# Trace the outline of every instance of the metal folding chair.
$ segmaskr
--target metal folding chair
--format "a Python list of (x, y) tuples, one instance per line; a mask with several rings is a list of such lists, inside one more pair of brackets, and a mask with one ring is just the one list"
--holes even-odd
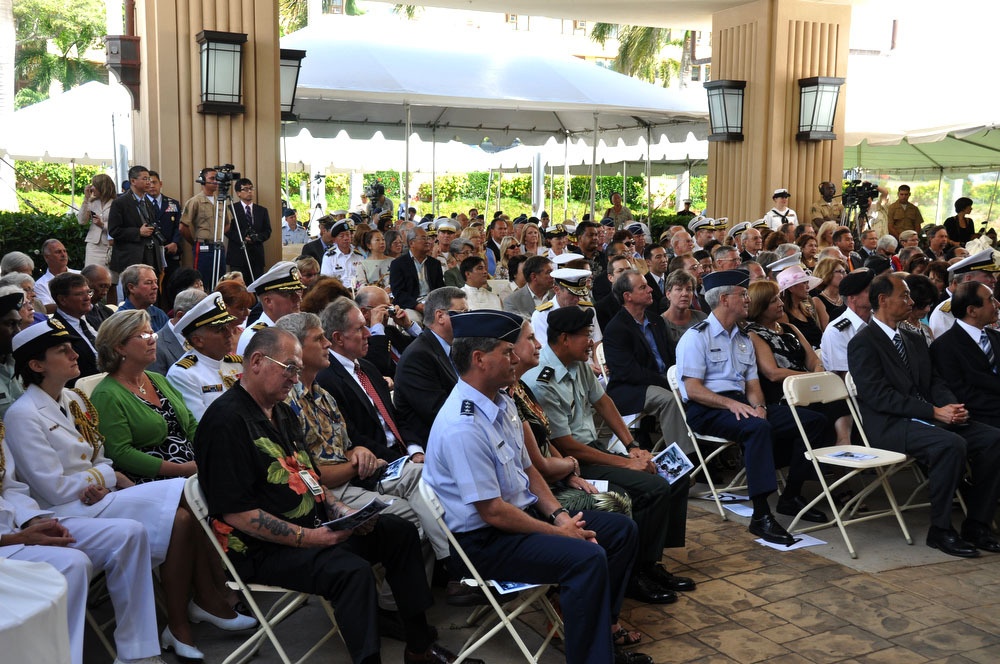
[[(445, 522), (443, 507), (432, 487), (421, 478), (419, 485), (421, 495), (429, 506), (453, 548), (472, 575), (472, 579), (464, 579), (463, 583), (481, 588), (489, 602), (488, 606), (477, 607), (466, 621), (468, 625), (476, 624), (492, 607), (494, 619), (482, 623), (467, 640), (459, 652), (456, 663), (462, 662), (500, 631), (506, 629), (519, 647), (521, 653), (528, 662), (536, 663), (557, 633), (564, 638), (563, 621), (547, 597), (547, 593), (557, 585), (553, 584), (537, 584), (529, 586), (513, 598), (505, 602), (498, 601), (497, 594), (493, 589), (503, 582), (484, 579), (474, 566)], [(532, 653), (521, 637), (513, 623), (524, 611), (537, 603), (548, 620), (550, 626), (539, 649)]]
[[(802, 533), (824, 528), (836, 523), (852, 558), (858, 557), (846, 530), (846, 525), (891, 515), (895, 516), (908, 544), (913, 543), (888, 480), (891, 475), (908, 464), (907, 456), (897, 452), (875, 448), (870, 445), (863, 429), (856, 409), (849, 397), (845, 383), (833, 372), (820, 372), (786, 377), (783, 382), (783, 392), (806, 448), (806, 457), (812, 462), (823, 493), (807, 503), (790, 524), (789, 531)], [(842, 445), (814, 448), (801, 421), (798, 409), (814, 404), (835, 402), (844, 400), (864, 445)], [(865, 471), (874, 471), (876, 477), (842, 507), (837, 506), (833, 496), (836, 489)], [(804, 513), (825, 498), (834, 515), (830, 522), (795, 530)], [(881, 485), (890, 504), (890, 509), (857, 516), (856, 506)], [(843, 468), (846, 472), (832, 483), (828, 484), (823, 472), (822, 464)]]
[[(242, 594), (248, 606), (260, 624), (257, 630), (225, 659), (223, 664), (242, 663), (255, 656), (265, 638), (270, 640), (283, 664), (293, 664), (274, 633), (274, 628), (305, 604), (311, 595), (274, 586), (244, 583), (223, 549), (211, 527), (208, 509), (196, 474), (186, 480), (184, 493), (187, 503), (223, 562), (232, 580), (231, 584)], [(332, 624), (332, 628), (328, 631), (299, 659), (294, 664), (299, 664), (309, 658), (327, 641), (339, 632), (332, 606), (325, 598), (318, 597)], [(253, 592), (279, 593), (280, 597), (267, 612), (263, 611), (254, 598)]]

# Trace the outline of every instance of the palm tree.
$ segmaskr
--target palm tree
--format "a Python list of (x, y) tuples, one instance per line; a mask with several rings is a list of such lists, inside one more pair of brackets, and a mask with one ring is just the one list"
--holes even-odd
[[(303, 28), (307, 25), (309, 0), (279, 0), (279, 28), (282, 35), (290, 33)], [(356, 0), (343, 0), (343, 7), (345, 15), (360, 15), (365, 13), (358, 8)], [(328, 10), (329, 0), (322, 0), (324, 13)]]
[(413, 5), (395, 4), (392, 10), (393, 14), (404, 16), (406, 19), (411, 20), (415, 19), (418, 14), (423, 10), (423, 7)]
[[(674, 39), (672, 29), (646, 26), (637, 26), (602, 23), (596, 23), (590, 35), (592, 39), (603, 46), (607, 40), (616, 37), (619, 42), (619, 48), (613, 67), (614, 71), (655, 83), (660, 81), (664, 87), (668, 87), (675, 76), (680, 72), (679, 85), (684, 88), (690, 77), (691, 55), (691, 48), (693, 44), (693, 31), (685, 31), (682, 39)], [(662, 50), (668, 46), (682, 46), (682, 61), (661, 57)]]

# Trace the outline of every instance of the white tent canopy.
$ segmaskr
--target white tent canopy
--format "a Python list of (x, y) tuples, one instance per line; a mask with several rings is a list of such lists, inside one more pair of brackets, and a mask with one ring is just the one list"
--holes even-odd
[(116, 144), (131, 145), (131, 134), (128, 122), (129, 100), (124, 90), (98, 82), (89, 82), (17, 111), (0, 139), (0, 154), (5, 152), (15, 159), (84, 164), (111, 165), (115, 160)]
[(378, 130), (388, 139), (404, 139), (408, 113), (411, 130), (427, 142), (457, 140), (474, 146), (488, 137), (496, 145), (510, 145), (516, 138), (523, 144), (544, 144), (551, 136), (592, 136), (596, 126), (600, 139), (616, 142), (620, 138), (632, 146), (650, 130), (654, 143), (665, 136), (672, 140), (685, 140), (691, 130), (703, 137), (707, 134), (707, 102), (702, 89), (679, 92), (645, 83), (571, 57), (538, 56), (488, 48), (456, 50), (443, 40), (415, 46), (412, 33), (396, 40), (383, 34), (332, 39), (322, 22), (282, 38), (281, 47), (306, 50), (298, 83), (295, 110), (300, 122), (314, 136), (334, 137), (343, 129), (353, 138), (369, 138)]

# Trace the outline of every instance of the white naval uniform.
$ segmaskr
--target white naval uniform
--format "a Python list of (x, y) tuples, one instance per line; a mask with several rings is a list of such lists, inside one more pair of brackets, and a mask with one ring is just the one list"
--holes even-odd
[(786, 209), (784, 218), (775, 208), (771, 208), (763, 217), (772, 231), (777, 231), (783, 223), (789, 223), (796, 227), (799, 223), (796, 212), (790, 208)]
[(468, 308), (471, 311), (486, 309), (497, 310), (502, 310), (502, 299), (488, 286), (480, 288), (476, 288), (467, 284), (461, 288), (466, 294), (467, 298)]
[(241, 334), (237, 345), (236, 354), (242, 356), (245, 354), (245, 350), (253, 336), (259, 330), (274, 326), (275, 322), (271, 320), (267, 314), (262, 312), (261, 316), (257, 320), (254, 324), (246, 327)]
[(242, 375), (244, 370), (242, 356), (233, 354), (227, 355), (221, 360), (216, 360), (193, 349), (170, 367), (166, 375), (167, 379), (180, 393), (195, 420), (200, 420), (208, 406), (234, 384)]
[(325, 253), (321, 267), (321, 274), (339, 279), (346, 288), (357, 288), (367, 285), (366, 274), (362, 264), (363, 257), (356, 252), (344, 253), (335, 245)]
[(821, 344), (822, 365), (827, 371), (840, 372), (849, 372), (847, 352), (847, 347), (851, 339), (868, 325), (849, 307), (846, 311), (829, 323), (823, 333)]
[(104, 456), (102, 442), (94, 446), (79, 434), (74, 421), (74, 409), (87, 414), (86, 405), (81, 396), (73, 390), (63, 389), (58, 403), (36, 385), (31, 385), (8, 410), (5, 420), (7, 446), (19, 469), (19, 476), (29, 488), (31, 496), (41, 507), (60, 517), (74, 516), (136, 519), (146, 528), (152, 566), (158, 566), (165, 559), (176, 512), (184, 486), (184, 477), (145, 483), (124, 489), (114, 490), (95, 503), (87, 506), (79, 498), (86, 486), (96, 485), (114, 489), (117, 480), (111, 461)]
[(951, 313), (951, 297), (948, 297), (934, 308), (929, 317), (929, 326), (935, 339), (952, 327), (956, 319), (953, 313)]
[[(48, 563), (63, 575), (67, 581), (68, 631), (72, 664), (83, 664), (85, 620), (90, 578), (94, 572), (104, 571), (116, 621), (114, 637), (119, 657), (132, 660), (160, 654), (150, 562), (149, 544), (142, 523), (129, 519), (70, 517), (60, 520), (76, 541), (69, 546), (15, 545), (0, 546), (0, 558)], [(42, 509), (30, 496), (28, 486), (16, 479), (15, 461), (4, 443), (0, 443), (0, 454), (4, 459), (5, 470), (0, 481), (0, 535), (18, 532), (25, 523), (37, 517), (51, 517), (54, 513)]]

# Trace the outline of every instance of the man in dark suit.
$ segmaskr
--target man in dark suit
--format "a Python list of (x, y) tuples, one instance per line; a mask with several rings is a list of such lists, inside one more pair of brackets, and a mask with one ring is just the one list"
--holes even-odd
[(333, 215), (325, 215), (318, 220), (320, 234), (318, 238), (304, 244), (301, 251), (301, 255), (313, 257), (321, 266), (326, 252), (334, 246), (334, 239), (330, 232), (330, 230), (337, 221)]
[(450, 359), (450, 348), (453, 339), (449, 311), (468, 311), (465, 292), (458, 288), (444, 287), (431, 292), (426, 301), (426, 314), (424, 330), (404, 351), (397, 366), (393, 399), (398, 416), (402, 435), (409, 444), (425, 445), (436, 414), (457, 382), (457, 373)]
[(430, 292), (445, 285), (441, 263), (435, 258), (428, 256), (432, 245), (423, 228), (416, 227), (406, 230), (406, 240), (410, 253), (402, 255), (390, 262), (389, 276), (395, 305), (405, 308), (409, 316), (421, 325), (423, 323), (424, 301)]
[(405, 454), (414, 454), (413, 461), (422, 462), (424, 449), (418, 445), (408, 446), (400, 432), (388, 385), (376, 367), (364, 359), (370, 336), (359, 307), (348, 299), (341, 298), (325, 308), (321, 316), (324, 332), (330, 341), (330, 365), (317, 374), (317, 382), (334, 397), (346, 422), (348, 434), (353, 444), (367, 448), (377, 457), (390, 463)]
[[(1000, 542), (990, 532), (1000, 490), (1000, 430), (972, 420), (968, 411), (933, 368), (930, 354), (922, 336), (904, 329), (897, 329), (898, 323), (908, 317), (912, 309), (908, 286), (900, 274), (878, 276), (872, 283), (869, 292), (873, 313), (867, 327), (857, 333), (848, 345), (849, 368), (857, 386), (864, 425), (870, 439), (887, 448), (913, 456), (928, 469), (932, 521), (926, 540), (928, 545), (954, 556), (977, 557), (980, 549), (1000, 553)], [(969, 510), (960, 535), (953, 527), (951, 514), (955, 491), (965, 473), (967, 462), (972, 468), (972, 485), (962, 492)]]
[[(374, 365), (382, 376), (393, 378), (396, 372), (396, 366), (401, 355), (414, 339), (421, 334), (421, 328), (409, 319), (404, 309), (397, 307), (392, 307), (389, 297), (385, 290), (377, 286), (364, 286), (357, 291), (355, 301), (360, 308), (371, 336), (368, 341), (368, 350), (364, 358)], [(387, 324), (391, 315), (394, 324)], [(390, 308), (394, 310), (394, 314), (390, 313)]]
[[(77, 361), (81, 377), (98, 374), (96, 343), (96, 330), (86, 321), (86, 315), (92, 307), (90, 299), (91, 291), (86, 278), (78, 273), (66, 272), (52, 278), (50, 282), (50, 293), (57, 306), (52, 318), (71, 331), (77, 338), (72, 344), (74, 350), (78, 355)], [(75, 384), (76, 378), (67, 383), (71, 387)]]
[(129, 169), (130, 190), (117, 198), (112, 202), (108, 217), (108, 232), (114, 242), (110, 260), (110, 269), (120, 273), (133, 264), (145, 264), (151, 266), (158, 276), (162, 270), (160, 246), (156, 237), (158, 214), (153, 204), (146, 196), (150, 176), (147, 167), (137, 165)]
[(517, 289), (504, 300), (503, 307), (505, 311), (517, 314), (528, 320), (537, 307), (549, 300), (552, 296), (553, 279), (551, 275), (553, 270), (553, 262), (546, 256), (532, 256), (525, 261), (522, 270), (526, 284), (522, 287)]
[(605, 329), (604, 347), (610, 382), (607, 391), (620, 413), (654, 415), (658, 419), (663, 437), (668, 444), (677, 440), (686, 450), (687, 433), (684, 422), (666, 378), (666, 370), (675, 363), (675, 349), (669, 340), (663, 318), (652, 311), (653, 298), (652, 289), (641, 274), (635, 270), (628, 270), (617, 276), (612, 287), (612, 294), (622, 307)]
[(188, 350), (185, 346), (186, 340), (180, 330), (175, 327), (182, 317), (208, 295), (202, 290), (191, 288), (179, 292), (174, 301), (173, 318), (159, 330), (156, 348), (156, 359), (147, 369), (165, 376), (172, 365), (183, 357)]
[(234, 185), (234, 191), (237, 198), (234, 202), (235, 218), (225, 235), (229, 241), (229, 249), (227, 253), (227, 262), (231, 270), (239, 270), (248, 284), (264, 274), (264, 244), (269, 238), (272, 231), (267, 208), (254, 203), (254, 185), (249, 178), (239, 178)]
[(665, 247), (655, 244), (648, 244), (643, 252), (649, 270), (645, 276), (646, 281), (651, 286), (653, 299), (652, 311), (657, 314), (661, 314), (668, 308), (669, 303), (665, 295), (666, 291), (665, 284), (669, 261)]
[[(605, 296), (594, 303), (598, 323), (603, 335), (606, 327), (614, 316), (620, 311), (622, 306), (621, 301), (615, 298), (610, 289)], [(608, 270), (607, 274), (600, 278), (605, 279), (612, 283), (620, 275), (626, 271), (633, 269), (631, 259), (624, 255), (620, 254), (609, 258)]]
[(931, 347), (931, 356), (935, 368), (961, 402), (965, 405), (973, 420), (995, 427), (1000, 428), (1000, 416), (997, 412), (997, 402), (1000, 397), (1000, 366), (997, 362), (996, 353), (1000, 348), (1000, 332), (986, 326), (996, 322), (998, 305), (990, 288), (980, 282), (966, 282), (958, 285), (952, 298), (951, 312), (957, 317), (954, 325), (935, 340)]
[(147, 196), (152, 202), (157, 212), (157, 219), (162, 235), (169, 241), (163, 246), (166, 262), (164, 270), (164, 283), (169, 283), (173, 274), (180, 266), (182, 239), (180, 232), (180, 222), (181, 206), (180, 201), (161, 194), (163, 184), (158, 173), (151, 170), (149, 184), (147, 188)]

